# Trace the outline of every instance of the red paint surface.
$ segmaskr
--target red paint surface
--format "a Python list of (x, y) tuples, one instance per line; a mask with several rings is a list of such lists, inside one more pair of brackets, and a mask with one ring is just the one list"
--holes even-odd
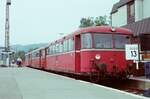
[[(44, 69), (57, 71), (68, 72), (73, 73), (71, 72), (78, 73), (90, 73), (91, 71), (92, 63), (91, 65), (91, 60), (95, 60), (97, 65), (98, 64), (102, 63), (106, 63), (107, 65), (107, 72), (111, 73), (113, 70), (113, 65), (117, 66), (117, 70), (118, 72), (122, 72), (125, 71), (128, 62), (125, 59), (125, 51), (121, 51), (117, 49), (93, 49), (87, 50), (81, 49), (80, 38), (80, 34), (86, 32), (102, 32), (115, 34), (119, 33), (119, 34), (123, 33), (124, 34), (132, 35), (131, 31), (123, 28), (116, 28), (115, 32), (113, 32), (111, 31), (111, 27), (106, 26), (104, 26), (99, 27), (91, 27), (78, 30), (72, 34), (69, 35), (63, 38), (49, 44), (49, 47), (52, 43), (53, 44), (56, 42), (63, 41), (64, 39), (69, 37), (72, 36), (74, 37), (75, 45), (75, 50), (68, 52), (61, 53), (54, 55), (47, 55), (46, 50), (47, 47), (40, 48), (37, 50), (35, 51), (40, 51), (41, 53), (40, 57), (32, 59), (32, 56), (28, 57), (28, 59), (26, 59), (25, 64), (28, 65), (32, 66), (36, 68), (42, 68)], [(99, 54), (101, 57), (101, 59), (96, 61), (95, 59), (96, 54)], [(114, 43), (113, 41), (113, 45), (114, 47)]]

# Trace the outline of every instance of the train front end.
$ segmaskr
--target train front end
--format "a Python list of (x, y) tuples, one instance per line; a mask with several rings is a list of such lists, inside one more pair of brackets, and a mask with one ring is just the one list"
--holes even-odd
[(80, 58), (81, 66), (80, 71), (86, 73), (91, 74), (89, 75), (98, 73), (100, 76), (107, 77), (105, 76), (112, 77), (126, 77), (128, 74), (129, 76), (129, 66), (132, 66), (132, 62), (125, 59), (125, 44), (129, 44), (131, 41), (132, 34), (129, 30), (121, 28), (117, 28), (113, 30), (111, 29), (113, 28), (106, 28), (101, 30), (101, 27), (99, 30), (98, 28), (91, 31), (82, 33), (81, 36), (81, 43)]

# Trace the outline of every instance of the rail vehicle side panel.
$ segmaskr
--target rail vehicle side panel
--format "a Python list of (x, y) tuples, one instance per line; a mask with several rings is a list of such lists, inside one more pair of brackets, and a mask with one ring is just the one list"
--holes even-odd
[(32, 55), (30, 53), (29, 56), (28, 60), (29, 66), (32, 66)]
[(47, 59), (46, 61), (47, 56), (46, 49), (42, 49), (40, 52), (39, 63), (40, 68), (45, 69), (46, 69), (47, 63)]
[(47, 55), (46, 62), (47, 60), (47, 67), (44, 69), (49, 70), (54, 70), (58, 67), (55, 66), (55, 56), (51, 55)]
[(47, 58), (47, 69), (52, 70), (66, 72), (75, 72), (75, 53), (73, 52), (69, 52), (71, 53), (67, 53), (56, 55), (48, 55)]
[(40, 68), (39, 59), (39, 57), (35, 58), (33, 58), (32, 61), (32, 66), (35, 68)]

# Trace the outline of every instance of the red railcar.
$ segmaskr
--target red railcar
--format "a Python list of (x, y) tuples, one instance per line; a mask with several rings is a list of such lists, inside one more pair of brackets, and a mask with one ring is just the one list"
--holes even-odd
[(26, 59), (25, 64), (28, 65), (32, 66), (36, 68), (40, 68), (48, 70), (58, 71), (63, 72), (76, 74), (81, 75), (91, 75), (91, 74), (99, 72), (100, 74), (107, 75), (114, 75), (112, 76), (121, 75), (125, 75), (128, 70), (128, 66), (129, 66), (133, 63), (125, 60), (125, 44), (130, 43), (130, 39), (133, 33), (129, 30), (124, 28), (114, 28), (107, 26), (95, 26), (97, 27), (93, 27), (83, 28), (77, 31), (73, 32), (73, 33), (53, 42), (46, 46), (42, 48), (40, 48), (27, 54), (26, 55)]

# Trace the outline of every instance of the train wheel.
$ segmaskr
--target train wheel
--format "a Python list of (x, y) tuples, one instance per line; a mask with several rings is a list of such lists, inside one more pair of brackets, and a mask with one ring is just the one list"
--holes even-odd
[(98, 72), (92, 72), (90, 75), (90, 81), (94, 83), (97, 83), (100, 79), (100, 73)]
[(126, 78), (129, 79), (130, 77), (131, 76), (129, 71), (126, 71), (125, 74), (126, 74)]

